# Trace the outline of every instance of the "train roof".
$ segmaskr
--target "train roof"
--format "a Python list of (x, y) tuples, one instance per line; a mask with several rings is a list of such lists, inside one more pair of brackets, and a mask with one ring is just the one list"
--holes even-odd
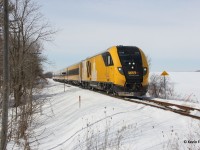
[(114, 47), (117, 47), (115, 48), (120, 47), (132, 47), (139, 48), (135, 46), (128, 46), (118, 45), (116, 46), (112, 46), (103, 51), (96, 54), (90, 57), (88, 57), (80, 61), (79, 62), (66, 67), (58, 71), (56, 71), (56, 73), (61, 72), (62, 72), (66, 69), (72, 66), (80, 64), (81, 62), (94, 57), (101, 54), (106, 52), (110, 49)]
[(116, 46), (112, 46), (103, 51), (96, 54), (90, 57), (88, 57), (85, 59), (81, 61), (83, 61), (87, 59), (88, 59), (92, 58), (96, 56), (106, 52), (110, 49), (114, 47), (117, 47), (115, 48), (120, 47), (130, 47), (139, 48), (135, 46), (128, 46), (118, 45)]

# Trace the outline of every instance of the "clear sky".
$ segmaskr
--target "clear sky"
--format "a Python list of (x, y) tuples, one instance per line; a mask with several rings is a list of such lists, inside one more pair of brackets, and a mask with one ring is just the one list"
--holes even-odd
[(152, 60), (151, 71), (194, 71), (200, 69), (200, 0), (37, 0), (41, 6), (42, 4), (41, 11), (44, 15), (55, 28), (59, 29), (59, 31), (55, 36), (55, 41), (51, 43), (44, 43), (45, 53), (52, 64), (45, 69), (55, 71), (71, 65), (97, 53), (101, 52), (114, 45), (123, 45), (136, 46), (142, 49)]

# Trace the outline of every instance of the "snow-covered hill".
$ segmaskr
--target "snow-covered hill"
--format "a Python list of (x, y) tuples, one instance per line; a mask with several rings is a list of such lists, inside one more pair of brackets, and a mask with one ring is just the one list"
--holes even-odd
[[(66, 86), (66, 90), (64, 93), (64, 84), (55, 82), (49, 79), (49, 83), (42, 93), (47, 99), (41, 110), (41, 112), (34, 115), (38, 115), (38, 126), (34, 129), (35, 135), (30, 141), (31, 145), (31, 149), (48, 150), (52, 149), (59, 150), (82, 150), (87, 149), (91, 150), (95, 149), (118, 150), (131, 150), (135, 149), (139, 150), (184, 149), (200, 149), (200, 122), (194, 119), (167, 111), (140, 104), (136, 104), (90, 91), (69, 85)], [(196, 89), (191, 84), (197, 85), (199, 79), (195, 77), (188, 77), (184, 78), (180, 72), (180, 74), (170, 73), (172, 81), (176, 81), (175, 87), (179, 87), (182, 89), (187, 89), (187, 87), (193, 87), (192, 92), (196, 95), (193, 90)], [(193, 83), (188, 82), (188, 78), (193, 82)], [(9, 144), (10, 149), (13, 145)], [(185, 73), (185, 75), (189, 75), (189, 73)], [(191, 92), (189, 89), (185, 91)], [(198, 108), (200, 105), (196, 104)], [(79, 101), (79, 96), (80, 98), (80, 104)]]

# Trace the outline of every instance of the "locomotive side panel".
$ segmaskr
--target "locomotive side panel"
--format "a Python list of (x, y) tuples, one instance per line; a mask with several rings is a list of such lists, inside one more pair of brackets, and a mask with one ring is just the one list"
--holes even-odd
[(112, 73), (111, 77), (113, 78), (111, 79), (110, 79), (113, 83), (113, 84), (121, 86), (125, 86), (124, 85), (126, 81), (125, 76), (121, 73), (119, 72), (122, 71), (122, 66), (120, 61), (119, 58), (117, 51), (117, 48), (116, 47), (112, 47), (108, 50), (111, 55), (113, 62), (113, 66), (110, 70), (111, 74)]
[(148, 84), (149, 72), (149, 68), (147, 58), (142, 50), (140, 49), (141, 54), (142, 58), (143, 70), (144, 68), (143, 73), (143, 79), (142, 86), (145, 88), (143, 89), (147, 91), (148, 86), (149, 82)]
[(97, 55), (97, 56), (91, 58), (91, 66), (92, 74), (91, 72), (92, 81), (99, 82), (105, 82), (106, 80), (106, 73), (105, 75), (106, 68), (104, 64), (103, 65), (103, 60), (101, 55)]
[(89, 81), (96, 82), (106, 82), (106, 66), (105, 66), (101, 55), (96, 55), (96, 56), (89, 58), (83, 61), (82, 62), (82, 81), (85, 82), (91, 82)]

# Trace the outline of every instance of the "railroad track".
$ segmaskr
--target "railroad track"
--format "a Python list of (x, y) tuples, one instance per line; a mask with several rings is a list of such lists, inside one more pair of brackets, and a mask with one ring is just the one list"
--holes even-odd
[[(200, 114), (200, 109), (195, 108), (187, 106), (180, 105), (172, 103), (160, 101), (158, 100), (149, 100), (143, 99), (145, 100), (140, 100), (128, 98), (119, 98), (122, 99), (126, 101), (132, 102), (140, 104), (142, 104), (157, 108), (169, 111), (180, 114), (180, 115), (189, 116), (187, 117), (192, 117), (192, 118), (200, 120)], [(195, 111), (199, 112), (195, 114), (199, 114), (199, 115), (192, 114), (192, 111), (193, 112)]]
[[(182, 115), (190, 117), (196, 119), (200, 120), (200, 109), (188, 106), (181, 105), (168, 102), (158, 101), (160, 100), (154, 100), (150, 98), (146, 97), (141, 97), (129, 98), (125, 98), (113, 95), (109, 95), (104, 92), (100, 91), (96, 91), (98, 92), (105, 95), (113, 97), (124, 100), (125, 101), (133, 102), (135, 103), (142, 104), (153, 107), (161, 109), (168, 111), (169, 111)], [(196, 112), (196, 114), (192, 114)]]

